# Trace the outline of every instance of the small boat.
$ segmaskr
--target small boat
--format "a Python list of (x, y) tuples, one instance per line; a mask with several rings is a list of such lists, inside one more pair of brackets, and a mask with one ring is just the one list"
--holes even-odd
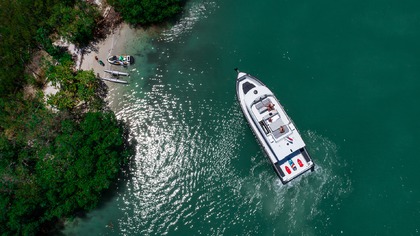
[(98, 61), (101, 66), (105, 66), (104, 62), (101, 60)]
[(132, 56), (128, 55), (114, 55), (109, 57), (108, 57), (107, 61), (111, 64), (115, 65), (124, 66), (130, 65), (133, 61), (133, 60)]
[(127, 81), (114, 78), (100, 77), (100, 79), (111, 82), (117, 83), (128, 84), (128, 83)]
[(244, 115), (251, 128), (268, 157), (275, 171), (284, 185), (293, 179), (309, 170), (313, 171), (315, 165), (306, 149), (306, 146), (294, 123), (287, 115), (283, 107), (271, 91), (258, 79), (250, 75), (237, 70), (238, 74), (236, 84), (237, 97)]
[(109, 73), (115, 76), (121, 76), (119, 75), (125, 76), (129, 76), (129, 74), (125, 72), (116, 71), (110, 70), (103, 70), (107, 73)]

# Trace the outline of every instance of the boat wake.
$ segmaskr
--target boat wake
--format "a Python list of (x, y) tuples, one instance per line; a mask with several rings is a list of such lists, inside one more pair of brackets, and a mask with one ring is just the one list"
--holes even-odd
[[(302, 232), (303, 235), (316, 235), (323, 231), (320, 225), (326, 229), (331, 223), (331, 217), (329, 209), (333, 208), (339, 210), (341, 206), (342, 199), (346, 197), (352, 190), (352, 183), (346, 171), (347, 163), (339, 156), (338, 147), (331, 141), (313, 131), (309, 131), (301, 133), (306, 143), (309, 151), (315, 162), (315, 171), (306, 173), (285, 185), (282, 184), (269, 167), (268, 160), (259, 157), (264, 155), (262, 151), (253, 158), (254, 166), (250, 172), (250, 177), (243, 180), (246, 196), (248, 200), (246, 204), (252, 204), (259, 207), (256, 209), (250, 209), (247, 211), (261, 212), (266, 218), (274, 220), (271, 224), (275, 226), (274, 232), (279, 235), (288, 234), (294, 234), (294, 232)], [(317, 225), (319, 228), (311, 227), (311, 225)], [(276, 222), (283, 222), (280, 225)]]

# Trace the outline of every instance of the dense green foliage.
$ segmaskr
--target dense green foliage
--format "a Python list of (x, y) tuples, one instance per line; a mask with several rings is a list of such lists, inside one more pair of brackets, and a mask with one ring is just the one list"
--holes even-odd
[[(36, 233), (41, 225), (60, 218), (69, 216), (76, 211), (92, 209), (97, 204), (101, 191), (109, 187), (111, 181), (117, 174), (122, 163), (126, 160), (127, 154), (123, 145), (124, 141), (123, 128), (111, 112), (87, 112), (79, 122), (73, 119), (62, 119), (57, 125), (57, 116), (43, 112), (36, 114), (26, 126), (27, 135), (34, 139), (24, 137), (12, 140), (2, 133), (0, 139), (1, 156), (0, 161), (0, 205), (3, 209), (0, 218), (1, 231), (26, 235)], [(46, 119), (53, 122), (51, 123), (39, 120)], [(46, 130), (45, 134), (37, 129)], [(22, 142), (30, 140), (30, 144)]]
[[(100, 16), (98, 10), (83, 0), (0, 0), (0, 199), (0, 232), (4, 235), (32, 235), (46, 232), (50, 225), (77, 212), (92, 209), (98, 203), (102, 191), (108, 188), (123, 164), (127, 162), (129, 147), (126, 130), (113, 113), (105, 109), (99, 80), (95, 78), (93, 71), (74, 71), (74, 63), (66, 50), (52, 44), (56, 39), (63, 38), (81, 47), (85, 46), (93, 39)], [(181, 0), (109, 0), (127, 22), (134, 24), (146, 24), (157, 23), (173, 16), (181, 11)], [(34, 52), (42, 50), (50, 55), (49, 66), (38, 72), (28, 65)], [(43, 94), (40, 89), (48, 80), (60, 88), (57, 93), (48, 97), (47, 102), (55, 111), (48, 108)], [(36, 90), (33, 94), (23, 89), (30, 84)]]
[(177, 14), (182, 11), (181, 5), (183, 1), (181, 0), (108, 0), (109, 3), (115, 7), (117, 11), (119, 11), (123, 19), (128, 22), (132, 24), (141, 24), (146, 25), (154, 23), (160, 23), (169, 18), (173, 17)]
[(72, 70), (73, 62), (64, 60), (60, 65), (50, 67), (48, 79), (54, 85), (60, 87), (60, 90), (55, 94), (50, 96), (47, 103), (60, 110), (73, 110), (77, 107), (84, 105), (96, 110), (100, 109), (104, 103), (97, 92), (99, 89), (99, 81), (94, 75), (93, 71), (79, 71), (76, 73)]
[(16, 1), (4, 0), (0, 0), (0, 90), (3, 95), (15, 92), (21, 88), (26, 83), (24, 75), (24, 67), (31, 57), (34, 50), (43, 49), (58, 60), (64, 52), (59, 48), (52, 45), (52, 41), (58, 38), (59, 35), (79, 46), (86, 46), (93, 37), (99, 15), (98, 11), (84, 1), (80, 0), (22, 0)]
[[(5, 235), (31, 235), (42, 233), (59, 220), (71, 216), (76, 212), (92, 209), (97, 203), (103, 190), (109, 187), (123, 163), (127, 162), (128, 154), (125, 129), (112, 112), (105, 110), (100, 83), (95, 77), (92, 71), (75, 71), (71, 56), (64, 50), (52, 44), (53, 40), (61, 36), (80, 46), (86, 45), (92, 38), (99, 12), (81, 0), (0, 0), (0, 67), (0, 234)], [(42, 49), (52, 56), (53, 62), (40, 73), (33, 71), (26, 72), (28, 63), (34, 52)], [(58, 110), (54, 112), (47, 108), (41, 88), (48, 80), (61, 88), (59, 92), (49, 97), (47, 103)], [(32, 94), (23, 89), (31, 82), (37, 90)]]
[[(17, 89), (21, 88), (24, 83), (23, 73), (25, 64), (30, 58), (33, 49), (36, 45), (35, 35), (40, 23), (37, 19), (43, 19), (49, 14), (50, 10), (46, 5), (40, 3), (40, 1), (36, 4), (29, 0), (16, 1), (0, 0), (0, 82), (0, 90), (4, 96), (4, 94), (11, 93)], [(54, 1), (46, 1), (46, 4), (50, 3), (54, 5)]]
[(55, 113), (46, 108), (42, 92), (33, 97), (24, 99), (24, 92), (19, 92), (11, 99), (0, 98), (0, 181), (0, 232), (7, 234), (15, 234), (30, 235), (45, 229), (45, 225), (65, 217), (71, 217), (74, 212), (92, 209), (97, 203), (103, 190), (108, 188), (123, 164), (127, 161), (128, 153), (125, 130), (122, 123), (116, 120), (115, 116), (112, 112), (102, 109), (103, 104), (98, 94), (99, 87), (98, 80), (94, 78), (92, 71), (73, 72), (71, 61), (51, 67), (46, 74), (52, 81), (60, 83), (63, 88), (56, 94), (65, 93), (58, 98), (51, 97), (48, 101), (70, 101), (70, 106), (65, 102), (58, 102), (60, 111)]
[(86, 46), (93, 38), (96, 25), (95, 19), (99, 18), (100, 15), (97, 9), (92, 6), (84, 1), (77, 1), (77, 3), (73, 5), (67, 5), (62, 3), (54, 5), (53, 10), (51, 15), (47, 21), (47, 25), (51, 28), (55, 28), (58, 34), (71, 42), (73, 42), (79, 46)]

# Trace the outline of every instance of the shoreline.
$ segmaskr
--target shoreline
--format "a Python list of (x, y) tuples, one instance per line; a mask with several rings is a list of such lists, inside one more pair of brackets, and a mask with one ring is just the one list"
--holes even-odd
[[(106, 74), (103, 70), (110, 70), (114, 68), (112, 67), (125, 68), (118, 66), (113, 66), (107, 62), (107, 59), (110, 55), (124, 53), (124, 46), (127, 39), (127, 35), (132, 35), (136, 30), (131, 28), (127, 23), (121, 23), (111, 30), (111, 33), (103, 40), (98, 42), (94, 45), (90, 51), (85, 52), (80, 56), (76, 62), (77, 68), (79, 70), (93, 70), (96, 75), (104, 76)], [(95, 58), (96, 57), (104, 62), (105, 64), (104, 66), (100, 65), (98, 60), (97, 62)]]
[[(93, 70), (96, 77), (102, 77), (106, 76), (105, 70), (111, 70), (113, 66), (106, 61), (108, 57), (113, 54), (127, 54), (124, 50), (124, 46), (126, 43), (127, 39), (137, 31), (135, 28), (131, 28), (126, 22), (123, 21), (116, 24), (101, 26), (110, 32), (102, 39), (95, 39), (86, 48), (79, 48), (74, 44), (62, 39), (57, 40), (54, 44), (57, 45), (67, 47), (67, 51), (72, 55), (75, 64), (74, 69), (77, 70), (87, 70), (85, 71)], [(112, 10), (113, 13), (113, 8), (102, 0), (94, 0), (94, 2), (104, 18), (106, 19)], [(59, 91), (59, 87), (54, 86), (50, 83), (47, 83), (42, 90), (46, 101), (48, 95), (52, 95)], [(99, 60), (103, 61), (105, 65), (103, 66), (99, 65)], [(124, 70), (126, 68), (121, 67), (119, 68)], [(98, 61), (94, 58), (97, 57)]]

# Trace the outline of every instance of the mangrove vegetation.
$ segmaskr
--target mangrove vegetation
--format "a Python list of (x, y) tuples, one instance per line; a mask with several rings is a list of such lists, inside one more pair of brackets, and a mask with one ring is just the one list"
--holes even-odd
[[(107, 24), (93, 1), (77, 0), (0, 0), (0, 205), (0, 232), (4, 235), (31, 235), (48, 233), (66, 218), (72, 218), (75, 213), (85, 212), (97, 206), (104, 190), (108, 189), (128, 159), (132, 155), (126, 125), (117, 120), (113, 112), (108, 109), (104, 101), (106, 86), (95, 77), (93, 71), (78, 71), (68, 49), (53, 42), (66, 41), (81, 49), (87, 46), (111, 24), (118, 23), (118, 18)], [(109, 0), (108, 3), (112, 5), (125, 21), (134, 25), (148, 25), (161, 22), (173, 17), (181, 11), (181, 0)], [(53, 85), (59, 89), (54, 93), (46, 95), (43, 90), (48, 84)]]
[(107, 0), (120, 13), (122, 18), (127, 22), (134, 25), (148, 25), (156, 23), (160, 23), (175, 16), (180, 13), (182, 9), (182, 5), (184, 1), (180, 0)]
[[(67, 49), (54, 44), (60, 38), (81, 47), (87, 46), (94, 37), (102, 18), (97, 8), (86, 1), (76, 0), (0, 0), (0, 170), (0, 231), (2, 235), (31, 235), (48, 233), (64, 219), (73, 217), (75, 213), (85, 212), (95, 207), (98, 203), (104, 190), (109, 188), (128, 159), (131, 154), (126, 125), (117, 120), (113, 112), (109, 110), (103, 100), (106, 93), (106, 86), (95, 77), (93, 71), (78, 71)], [(45, 95), (42, 91), (48, 83), (60, 88), (55, 94)]]

